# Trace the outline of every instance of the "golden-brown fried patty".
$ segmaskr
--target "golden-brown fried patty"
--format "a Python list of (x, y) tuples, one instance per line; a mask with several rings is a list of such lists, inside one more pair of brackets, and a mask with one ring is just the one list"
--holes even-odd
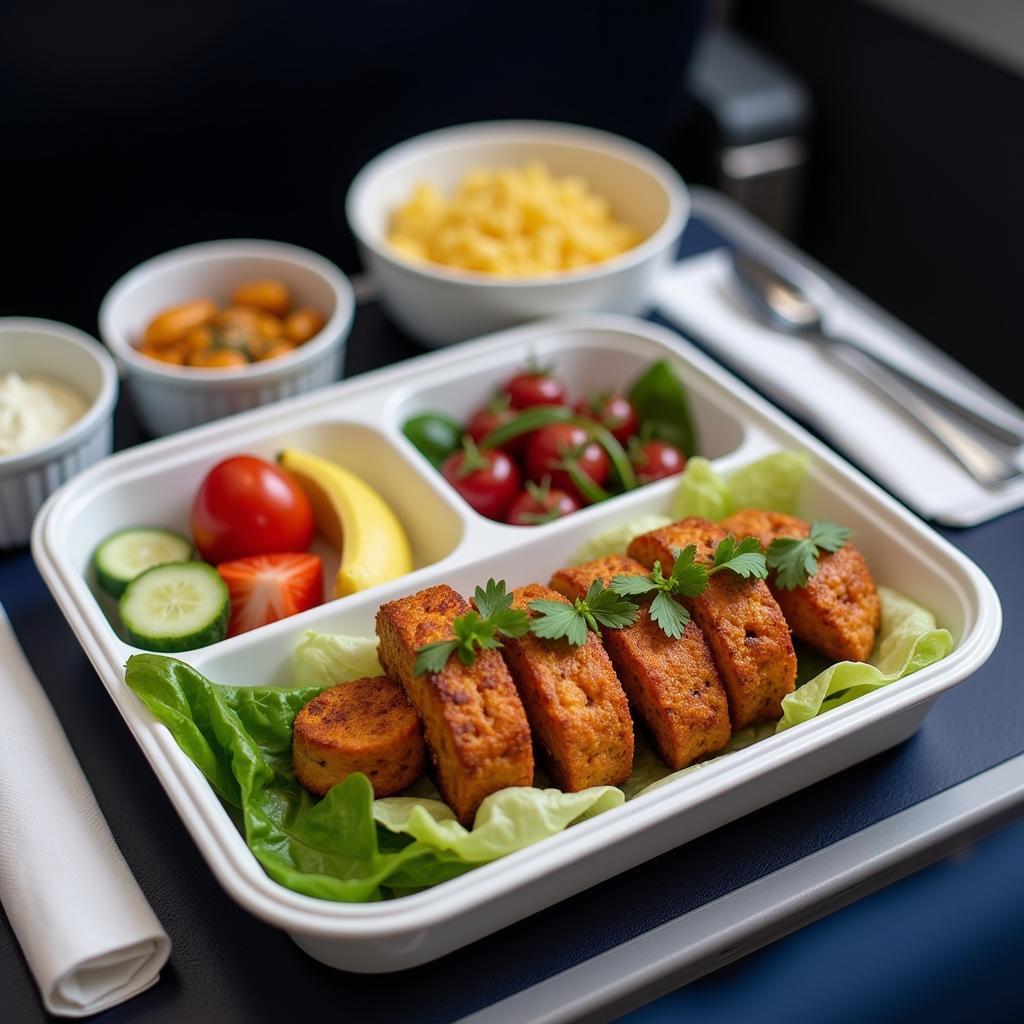
[(423, 722), (427, 745), (436, 770), (436, 781), (444, 799), (463, 824), (470, 825), (479, 805), (487, 795), (510, 786), (530, 786), (533, 778), (533, 759), (529, 726), (520, 698), (498, 650), (478, 650), (473, 666), (464, 665), (457, 656), (450, 657), (442, 672), (413, 675), (417, 649), (429, 643), (454, 638), (452, 620), (470, 610), (467, 602), (448, 585), (438, 585), (381, 606), (377, 612), (376, 628), (380, 643), (379, 657), (386, 673), (401, 682)]
[[(599, 785), (614, 785), (626, 779), (632, 770), (634, 735), (627, 700), (611, 662), (599, 638), (589, 631), (584, 645), (571, 647), (566, 640), (543, 639), (529, 633), (519, 638), (503, 638), (502, 654), (522, 699), (538, 747), (537, 752), (559, 789), (572, 792)], [(537, 583), (513, 590), (513, 607), (530, 613), (529, 602), (541, 599), (568, 603), (560, 594)]]
[(376, 797), (388, 796), (407, 788), (422, 774), (424, 749), (421, 724), (401, 685), (386, 676), (353, 680), (324, 691), (300, 709), (294, 721), (292, 743), (293, 764), (298, 781), (307, 789), (321, 796), (352, 773), (361, 772), (368, 776)]
[[(701, 596), (683, 600), (704, 634), (728, 696), (733, 727), (737, 730), (756, 721), (781, 717), (781, 699), (795, 688), (796, 659), (789, 630), (779, 606), (763, 580), (745, 579), (727, 571), (715, 574)], [(696, 561), (710, 564), (716, 544), (728, 533), (708, 520), (692, 517), (634, 538), (629, 547), (629, 555), (650, 568), (659, 560), (666, 576), (674, 565), (676, 551), (696, 544)]]
[[(866, 660), (872, 652), (880, 623), (880, 604), (874, 582), (863, 557), (852, 545), (846, 544), (839, 552), (819, 552), (817, 574), (809, 578), (805, 586), (787, 590), (777, 587), (774, 574), (768, 578), (768, 584), (794, 634), (834, 660)], [(755, 536), (766, 549), (775, 538), (807, 538), (810, 533), (810, 523), (793, 516), (754, 509), (745, 509), (737, 512), (719, 525), (737, 536)]]
[[(603, 631), (604, 644), (633, 707), (650, 731), (662, 759), (676, 771), (700, 758), (724, 748), (732, 734), (726, 693), (701, 630), (692, 619), (679, 639), (669, 638), (651, 618), (648, 605), (642, 605), (636, 623), (623, 628)], [(636, 560), (623, 556), (610, 556), (578, 566), (559, 569), (551, 578), (551, 587), (570, 599), (584, 596), (595, 578), (608, 584), (617, 575), (644, 575), (648, 571)]]

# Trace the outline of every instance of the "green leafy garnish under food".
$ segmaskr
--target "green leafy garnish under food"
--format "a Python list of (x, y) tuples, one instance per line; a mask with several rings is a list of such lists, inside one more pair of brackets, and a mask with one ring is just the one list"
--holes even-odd
[(172, 734), (181, 750), (196, 764), (227, 806), (236, 811), (248, 845), (269, 876), (289, 889), (314, 897), (345, 902), (370, 902), (436, 884), (515, 851), (623, 802), (623, 791), (613, 787), (595, 787), (576, 793), (533, 787), (503, 789), (487, 798), (478, 810), (472, 830), (463, 828), (425, 780), (404, 796), (376, 800), (366, 775), (352, 774), (321, 799), (308, 792), (295, 780), (291, 758), (292, 721), (301, 707), (322, 692), (322, 687), (287, 689), (220, 686), (209, 681), (189, 665), (170, 657), (146, 654), (128, 659), (125, 682)]
[(741, 508), (755, 508), (790, 514), (796, 513), (807, 471), (808, 457), (805, 452), (779, 451), (743, 466), (724, 476), (718, 473), (705, 458), (697, 456), (688, 460), (671, 505), (671, 514), (674, 520), (696, 515), (717, 522)]
[(663, 574), (660, 561), (655, 561), (652, 572), (647, 576), (626, 574), (615, 576), (610, 587), (621, 596), (636, 596), (654, 594), (650, 609), (651, 617), (669, 637), (680, 638), (690, 620), (690, 611), (673, 598), (678, 597), (695, 598), (706, 590), (710, 577), (721, 571), (730, 571), (744, 578), (764, 579), (767, 574), (764, 554), (756, 538), (748, 537), (740, 541), (730, 535), (716, 545), (711, 566), (695, 562), (696, 545), (688, 545), (685, 549), (673, 551), (675, 562), (671, 573), (667, 578)]
[(536, 613), (530, 624), (530, 631), (539, 637), (549, 639), (565, 638), (570, 645), (579, 646), (586, 642), (588, 631), (601, 635), (601, 627), (621, 628), (635, 622), (638, 612), (636, 605), (623, 598), (610, 588), (606, 588), (600, 580), (593, 580), (584, 598), (576, 598), (572, 604), (542, 599), (531, 601), (528, 606)]
[(808, 538), (775, 538), (767, 550), (767, 565), (776, 572), (775, 585), (782, 589), (789, 590), (804, 586), (818, 571), (818, 558), (820, 551), (834, 552), (840, 550), (852, 536), (852, 531), (828, 520), (821, 519), (813, 521)]
[(697, 448), (696, 435), (687, 395), (683, 383), (667, 361), (657, 359), (632, 385), (626, 395), (634, 407), (647, 437), (667, 442), (682, 450), (685, 455), (691, 456)]
[(497, 581), (490, 578), (485, 589), (475, 588), (474, 599), (477, 609), (455, 618), (452, 624), (455, 638), (428, 644), (418, 649), (413, 669), (414, 674), (442, 672), (452, 654), (457, 653), (464, 665), (474, 665), (477, 650), (502, 647), (500, 636), (516, 637), (524, 635), (531, 628), (527, 613), (512, 608), (513, 598), (506, 590), (505, 580)]
[(463, 433), (463, 426), (446, 414), (435, 412), (423, 412), (415, 415), (406, 420), (402, 428), (404, 434), (410, 441), (436, 468), (440, 468), (447, 457), (459, 447)]
[[(173, 735), (180, 749), (195, 763), (236, 818), (254, 855), (270, 877), (293, 891), (328, 900), (362, 902), (391, 897), (436, 884), (563, 831), (567, 827), (676, 780), (730, 754), (902, 678), (945, 657), (953, 648), (952, 638), (926, 610), (886, 587), (878, 588), (883, 614), (878, 645), (870, 664), (846, 662), (831, 666), (783, 700), (783, 720), (755, 725), (734, 735), (725, 752), (673, 773), (638, 734), (633, 773), (620, 787), (595, 787), (575, 794), (542, 786), (501, 789), (483, 801), (470, 830), (460, 825), (427, 780), (422, 779), (403, 795), (375, 800), (366, 776), (352, 775), (320, 800), (295, 781), (291, 763), (291, 730), (296, 712), (325, 688), (318, 686), (289, 689), (219, 686), (175, 658), (149, 654), (132, 656), (127, 663), (126, 683)], [(332, 682), (339, 685), (366, 673), (364, 662), (345, 669), (340, 662)], [(376, 642), (369, 638), (344, 638), (343, 649), (373, 650)], [(331, 648), (328, 637), (312, 635), (310, 648)]]

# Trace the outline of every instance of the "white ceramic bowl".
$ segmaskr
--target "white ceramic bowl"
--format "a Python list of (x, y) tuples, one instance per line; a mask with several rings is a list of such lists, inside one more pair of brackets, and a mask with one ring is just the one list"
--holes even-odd
[(75, 390), (88, 404), (88, 411), (67, 430), (42, 446), (17, 454), (0, 456), (0, 549), (27, 544), (35, 514), (49, 494), (78, 472), (111, 453), (113, 437), (113, 412), (118, 392), (117, 370), (111, 358), (96, 340), (72, 327), (44, 319), (0, 318), (0, 375), (13, 371), (23, 375), (36, 374), (53, 379)]
[[(349, 281), (332, 262), (308, 250), (284, 243), (257, 240), (221, 240), (190, 245), (147, 260), (117, 281), (105, 297), (99, 311), (100, 334), (122, 367), (139, 419), (150, 435), (163, 435), (330, 384), (341, 376), (345, 344), (354, 314), (354, 299)], [(299, 305), (313, 305), (329, 317), (321, 332), (286, 356), (238, 368), (214, 369), (183, 367), (160, 362), (138, 352), (136, 346), (150, 320), (163, 309), (195, 298), (209, 297), (226, 304), (232, 290), (243, 281), (264, 277), (278, 278), (288, 286)]]
[[(411, 335), (432, 348), (539, 317), (586, 310), (638, 314), (649, 306), (649, 288), (658, 271), (672, 260), (691, 205), (685, 184), (670, 165), (648, 149), (617, 136), (593, 129), (559, 123), (510, 121), (480, 123), (439, 130), (413, 138), (390, 149), (370, 161), (354, 179), (346, 199), (347, 218), (357, 240), (365, 267), (372, 273), (389, 314)], [(593, 190), (609, 199), (615, 217), (641, 229), (647, 238), (629, 251), (593, 266), (545, 277), (508, 279), (408, 260), (392, 247), (386, 237), (391, 211), (408, 200), (415, 185), (428, 182), (450, 194), (470, 167), (520, 165), (531, 160), (542, 160), (556, 176), (579, 174)]]

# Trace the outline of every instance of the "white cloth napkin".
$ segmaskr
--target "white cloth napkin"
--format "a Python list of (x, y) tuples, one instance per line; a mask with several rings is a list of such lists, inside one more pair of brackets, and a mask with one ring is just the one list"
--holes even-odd
[(0, 898), (49, 1012), (66, 1017), (84, 1017), (123, 1002), (154, 984), (170, 953), (170, 942), (121, 854), (52, 707), (23, 654), (4, 611), (0, 605)]
[[(783, 408), (804, 419), (920, 515), (948, 525), (970, 526), (1024, 505), (1024, 479), (996, 491), (983, 488), (925, 432), (885, 399), (863, 384), (809, 343), (767, 327), (752, 317), (735, 290), (729, 258), (723, 249), (679, 262), (656, 280), (654, 301), (660, 312), (750, 381)], [(888, 356), (901, 367), (950, 392), (962, 387), (947, 359), (930, 346), (913, 342), (836, 292), (818, 288), (815, 297), (827, 311), (829, 326)], [(1021, 424), (1010, 406), (1003, 406), (1008, 423)], [(799, 274), (787, 264), (787, 273)]]

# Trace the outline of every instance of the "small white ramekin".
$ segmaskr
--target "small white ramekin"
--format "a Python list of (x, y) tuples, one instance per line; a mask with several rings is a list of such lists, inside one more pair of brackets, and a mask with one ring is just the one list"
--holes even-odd
[(118, 393), (118, 375), (113, 361), (98, 341), (72, 327), (49, 320), (29, 318), (1, 318), (0, 323), (0, 374), (12, 371), (48, 377), (73, 389), (89, 403), (88, 411), (66, 431), (40, 447), (21, 453), (0, 457), (0, 549), (27, 544), (36, 512), (54, 490), (75, 474), (111, 453), (113, 441), (113, 412)]
[[(410, 139), (373, 158), (356, 176), (346, 197), (346, 213), (366, 267), (373, 276), (388, 312), (408, 333), (430, 347), (441, 346), (540, 317), (589, 311), (634, 314), (647, 310), (653, 278), (672, 260), (690, 211), (689, 195), (683, 180), (667, 162), (648, 149), (613, 134), (579, 126), (549, 122), (494, 121), (442, 129)], [(616, 217), (643, 230), (646, 240), (622, 254), (591, 266), (541, 277), (505, 278), (409, 260), (388, 243), (387, 231), (392, 212), (409, 199), (416, 184), (431, 183), (446, 193), (453, 191), (470, 168), (520, 165), (533, 160), (543, 161), (556, 176), (580, 175), (596, 193), (607, 198)]]
[[(354, 314), (354, 297), (348, 279), (332, 262), (308, 250), (281, 242), (254, 240), (221, 240), (190, 245), (147, 260), (118, 280), (104, 298), (99, 311), (100, 335), (121, 366), (140, 422), (151, 435), (160, 436), (331, 384), (341, 377), (345, 345)], [(135, 349), (150, 320), (165, 308), (204, 296), (226, 304), (233, 289), (245, 280), (273, 277), (287, 284), (298, 304), (318, 307), (329, 319), (317, 335), (285, 356), (237, 368), (211, 369), (177, 366), (154, 360)]]

